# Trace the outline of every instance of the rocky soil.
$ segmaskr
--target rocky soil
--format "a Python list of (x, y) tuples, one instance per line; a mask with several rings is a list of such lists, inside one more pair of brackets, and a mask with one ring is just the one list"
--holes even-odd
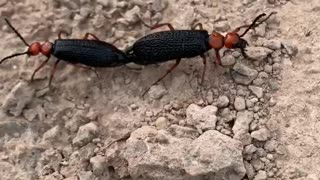
[[(199, 84), (203, 66), (201, 58), (183, 59), (178, 68), (159, 84), (151, 87), (145, 98), (140, 97), (144, 90), (163, 73), (173, 62), (147, 66), (130, 65), (114, 68), (98, 69), (99, 78), (93, 71), (77, 68), (65, 63), (59, 64), (53, 83), (54, 89), (47, 89), (48, 77), (53, 60), (38, 73), (34, 82), (29, 82), (32, 71), (46, 58), (41, 56), (33, 57), (16, 57), (0, 65), (0, 172), (2, 180), (63, 180), (160, 180), (266, 180), (303, 179), (316, 180), (320, 179), (319, 128), (319, 72), (318, 51), (320, 10), (319, 1), (259, 0), (173, 0), (134, 0), (130, 1), (110, 0), (58, 0), (54, 1), (0, 0), (1, 17), (7, 17), (28, 42), (36, 41), (55, 40), (59, 31), (66, 31), (73, 38), (83, 37), (86, 32), (93, 33), (103, 41), (114, 42), (116, 46), (123, 50), (133, 44), (135, 40), (151, 32), (135, 15), (140, 15), (147, 23), (170, 22), (178, 29), (188, 29), (200, 21), (209, 32), (214, 30), (224, 34), (243, 24), (249, 24), (259, 13), (278, 12), (244, 37), (251, 44), (246, 50), (248, 57), (244, 58), (238, 50), (225, 50), (225, 55), (222, 59), (223, 66), (214, 65), (215, 53), (211, 50), (207, 55), (209, 60), (204, 85)], [(2, 40), (0, 44), (2, 57), (12, 53), (25, 51), (24, 45), (2, 19), (0, 23)]]

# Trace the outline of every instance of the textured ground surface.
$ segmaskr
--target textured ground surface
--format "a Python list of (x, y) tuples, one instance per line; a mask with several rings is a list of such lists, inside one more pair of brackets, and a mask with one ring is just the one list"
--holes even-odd
[[(91, 0), (51, 1), (11, 0), (0, 0), (0, 13), (2, 18), (7, 17), (29, 43), (33, 41), (55, 40), (60, 29), (70, 33), (73, 38), (83, 37), (86, 32), (92, 32), (102, 40), (109, 42), (118, 41), (114, 44), (124, 50), (137, 39), (150, 32), (133, 14), (138, 14), (147, 22), (170, 22), (178, 29), (188, 29), (197, 22), (201, 22), (210, 33), (213, 29), (225, 33), (240, 25), (250, 23), (259, 13), (279, 12), (245, 37), (253, 48), (247, 48), (251, 59), (244, 59), (238, 52), (228, 53), (222, 61), (230, 66), (216, 66), (212, 63), (215, 57), (214, 52), (210, 50), (206, 77), (204, 85), (199, 87), (199, 80), (203, 65), (200, 57), (184, 60), (175, 71), (157, 86), (153, 86), (144, 99), (139, 95), (168, 68), (172, 62), (144, 67), (134, 66), (135, 70), (124, 67), (98, 70), (100, 79), (91, 71), (77, 68), (63, 63), (59, 65), (53, 84), (55, 88), (50, 91), (43, 89), (47, 84), (48, 76), (53, 60), (38, 73), (34, 82), (28, 82), (33, 70), (46, 58), (41, 56), (28, 58), (17, 57), (0, 65), (0, 102), (3, 110), (0, 116), (0, 179), (44, 179), (48, 180), (69, 179), (129, 179), (253, 179), (258, 180), (271, 179), (305, 179), (316, 180), (320, 178), (319, 129), (319, 82), (320, 65), (318, 60), (319, 40), (320, 1), (250, 0), (222, 1), (210, 0), (179, 0), (175, 1), (155, 0), (147, 1)], [(22, 43), (3, 21), (0, 22), (2, 40), (0, 43), (1, 57), (16, 52), (22, 52), (25, 48)], [(109, 145), (113, 140), (123, 138), (123, 141)], [(299, 49), (298, 55), (295, 46)]]

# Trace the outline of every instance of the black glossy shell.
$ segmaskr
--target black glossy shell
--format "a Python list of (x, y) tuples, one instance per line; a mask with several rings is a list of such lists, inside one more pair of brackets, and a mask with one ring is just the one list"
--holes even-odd
[(102, 41), (94, 40), (70, 39), (62, 39), (60, 40), (56, 40), (54, 44), (51, 53), (57, 58), (74, 64), (78, 64), (77, 63), (93, 67), (111, 67), (120, 66), (124, 64), (128, 63), (128, 59), (125, 54), (125, 53), (121, 51), (111, 44)]
[(209, 45), (209, 35), (207, 31), (201, 30), (175, 30), (173, 31), (162, 31), (154, 33), (147, 35), (135, 42), (128, 54), (134, 57), (134, 62), (138, 64), (142, 64), (144, 65), (158, 63), (183, 58), (188, 58), (197, 56), (202, 54), (211, 49)]

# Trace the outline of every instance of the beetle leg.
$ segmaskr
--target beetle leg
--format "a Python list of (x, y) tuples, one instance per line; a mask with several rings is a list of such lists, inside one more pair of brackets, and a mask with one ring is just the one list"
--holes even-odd
[(138, 18), (142, 23), (144, 25), (152, 30), (155, 29), (165, 26), (169, 26), (168, 27), (171, 31), (175, 30), (173, 26), (169, 23), (162, 23), (154, 25), (149, 25), (145, 22), (144, 21), (140, 16), (136, 14), (136, 15)]
[(116, 42), (120, 40), (121, 39), (116, 39), (112, 42), (111, 43), (111, 44), (115, 44)]
[(172, 72), (179, 64), (181, 60), (182, 59), (177, 59), (175, 64), (168, 69), (167, 72), (163, 75), (156, 81), (150, 86), (149, 87), (142, 95), (142, 97), (148, 92), (153, 85), (155, 85), (165, 78), (168, 74)]
[(74, 63), (66, 62), (69, 64), (78, 68), (83, 68), (84, 69), (93, 71), (98, 78), (101, 78), (99, 74), (95, 68), (84, 65), (78, 63)]
[(63, 30), (59, 32), (58, 35), (58, 39), (62, 39), (62, 34), (64, 34), (68, 36), (69, 34), (65, 31)]
[(221, 59), (219, 51), (221, 49), (215, 49), (216, 57), (216, 58), (215, 64), (217, 65), (221, 65)]
[(151, 27), (149, 27), (153, 30), (164, 26), (168, 26), (168, 28), (172, 31), (174, 31), (175, 30), (173, 26), (169, 23), (160, 23), (162, 24), (157, 24)]
[(97, 78), (101, 79), (100, 75), (99, 74), (95, 68), (80, 64), (76, 64), (70, 63), (72, 65), (76, 67), (85, 69), (93, 71), (97, 77)]
[(32, 82), (34, 79), (35, 74), (42, 68), (43, 68), (45, 64), (49, 61), (50, 57), (51, 56), (47, 57), (47, 59), (38, 66), (34, 71), (31, 77), (30, 81)]
[(90, 33), (86, 33), (83, 39), (94, 40), (99, 40), (99, 38), (97, 38), (94, 34)]
[(49, 80), (48, 87), (51, 88), (51, 83), (54, 75), (56, 71), (57, 66), (60, 61), (60, 59), (57, 59), (53, 66), (53, 67), (50, 74)]
[(203, 60), (203, 66), (204, 64), (203, 69), (203, 71), (201, 80), (200, 85), (202, 85), (203, 84), (205, 75), (206, 69), (207, 60), (205, 54), (201, 54), (200, 56), (201, 56)]
[(191, 26), (191, 30), (195, 30), (198, 26), (200, 30), (203, 30), (203, 26), (202, 23), (199, 23), (195, 24), (192, 28)]

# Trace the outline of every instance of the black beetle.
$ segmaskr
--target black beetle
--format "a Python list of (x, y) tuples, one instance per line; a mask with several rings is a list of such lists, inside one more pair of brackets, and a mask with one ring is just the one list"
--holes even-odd
[[(153, 33), (145, 36), (135, 42), (132, 47), (128, 48), (126, 53), (134, 63), (142, 65), (156, 64), (172, 60), (176, 60), (176, 63), (167, 70), (167, 72), (151, 85), (143, 94), (143, 97), (151, 86), (156, 84), (166, 77), (166, 76), (178, 66), (182, 58), (189, 58), (201, 55), (204, 65), (201, 81), (201, 83), (203, 82), (206, 68), (206, 58), (205, 53), (211, 49), (214, 49), (216, 53), (216, 64), (221, 64), (221, 60), (219, 52), (224, 46), (229, 49), (240, 48), (242, 52), (245, 56), (244, 49), (248, 44), (247, 41), (241, 38), (251, 29), (259, 25), (270, 17), (273, 13), (272, 13), (265, 19), (258, 23), (257, 22), (260, 18), (267, 15), (263, 13), (256, 17), (252, 24), (241, 26), (224, 36), (214, 31), (210, 34), (205, 29), (204, 31), (201, 22), (195, 26), (190, 30), (175, 30), (172, 25), (168, 23), (158, 24), (152, 27), (148, 25), (141, 20), (144, 25), (152, 29), (155, 29), (164, 26), (168, 26), (171, 31), (162, 31)], [(243, 34), (239, 35), (238, 32), (243, 28), (247, 28)], [(198, 25), (201, 30), (195, 30)]]
[(17, 35), (24, 43), (28, 48), (26, 52), (18, 53), (8, 56), (4, 58), (0, 61), (0, 64), (9, 59), (18, 56), (22, 55), (35, 56), (41, 54), (48, 58), (38, 66), (34, 71), (31, 77), (31, 81), (33, 80), (35, 75), (49, 60), (52, 54), (57, 58), (51, 71), (49, 82), (49, 87), (51, 86), (51, 82), (57, 67), (58, 63), (62, 60), (75, 65), (79, 65), (86, 68), (94, 67), (111, 67), (120, 66), (126, 64), (130, 62), (125, 53), (113, 45), (99, 40), (94, 34), (87, 33), (83, 39), (61, 39), (61, 35), (63, 32), (59, 32), (58, 39), (52, 43), (47, 41), (42, 44), (39, 42), (33, 42), (30, 46), (15, 28), (11, 24), (8, 19), (4, 19), (9, 26)]

